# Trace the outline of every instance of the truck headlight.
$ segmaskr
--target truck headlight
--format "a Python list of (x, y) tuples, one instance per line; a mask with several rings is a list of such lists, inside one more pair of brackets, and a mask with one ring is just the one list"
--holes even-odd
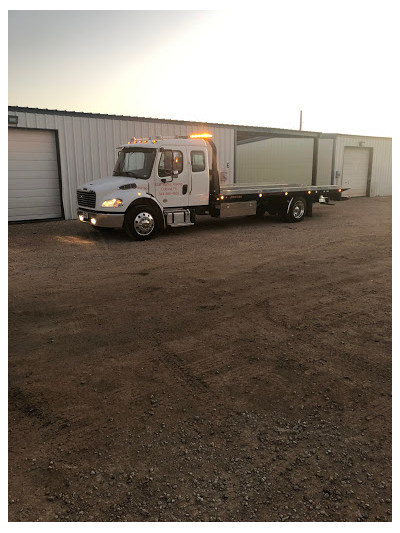
[(117, 199), (113, 198), (113, 199), (106, 200), (102, 203), (102, 207), (118, 207), (123, 205), (123, 201), (121, 199)]

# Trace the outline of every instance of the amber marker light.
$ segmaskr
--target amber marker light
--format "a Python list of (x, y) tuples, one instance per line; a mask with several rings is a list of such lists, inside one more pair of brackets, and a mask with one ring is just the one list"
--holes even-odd
[(342, 188), (341, 190), (339, 187), (338, 192), (342, 192)]
[(309, 189), (308, 194), (311, 194), (311, 191)]
[(288, 194), (288, 192), (283, 193), (287, 196)]
[(262, 193), (259, 193), (259, 197), (262, 197)]
[(203, 133), (199, 134), (192, 134), (191, 133), (190, 138), (212, 138), (213, 136), (212, 134), (208, 133)]
[(223, 194), (222, 196), (221, 194), (220, 199), (223, 200), (224, 198)]

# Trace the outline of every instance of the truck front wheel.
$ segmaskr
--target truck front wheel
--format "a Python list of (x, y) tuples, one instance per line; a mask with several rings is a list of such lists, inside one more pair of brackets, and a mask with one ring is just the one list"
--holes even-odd
[(302, 221), (306, 214), (307, 210), (307, 203), (304, 197), (299, 196), (292, 198), (286, 215), (286, 220), (289, 222), (298, 222)]
[(124, 228), (129, 237), (136, 240), (148, 240), (155, 236), (159, 228), (157, 215), (151, 207), (143, 205), (138, 205), (130, 208), (125, 215), (124, 224)]

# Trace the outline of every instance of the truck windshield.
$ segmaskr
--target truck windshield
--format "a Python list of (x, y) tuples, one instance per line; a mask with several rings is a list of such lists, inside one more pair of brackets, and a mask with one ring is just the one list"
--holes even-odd
[(113, 172), (113, 176), (128, 176), (143, 179), (147, 179), (150, 177), (155, 157), (156, 149), (144, 149), (134, 147), (136, 148), (124, 148), (120, 153)]

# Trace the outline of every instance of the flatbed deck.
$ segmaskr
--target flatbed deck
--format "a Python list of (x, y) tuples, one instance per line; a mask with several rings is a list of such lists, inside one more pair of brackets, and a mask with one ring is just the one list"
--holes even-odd
[(315, 193), (321, 193), (333, 191), (339, 191), (340, 187), (332, 185), (323, 185), (317, 186), (293, 184), (236, 184), (232, 185), (220, 185), (220, 194), (225, 196), (238, 195), (270, 194), (283, 193), (306, 192), (311, 191)]

